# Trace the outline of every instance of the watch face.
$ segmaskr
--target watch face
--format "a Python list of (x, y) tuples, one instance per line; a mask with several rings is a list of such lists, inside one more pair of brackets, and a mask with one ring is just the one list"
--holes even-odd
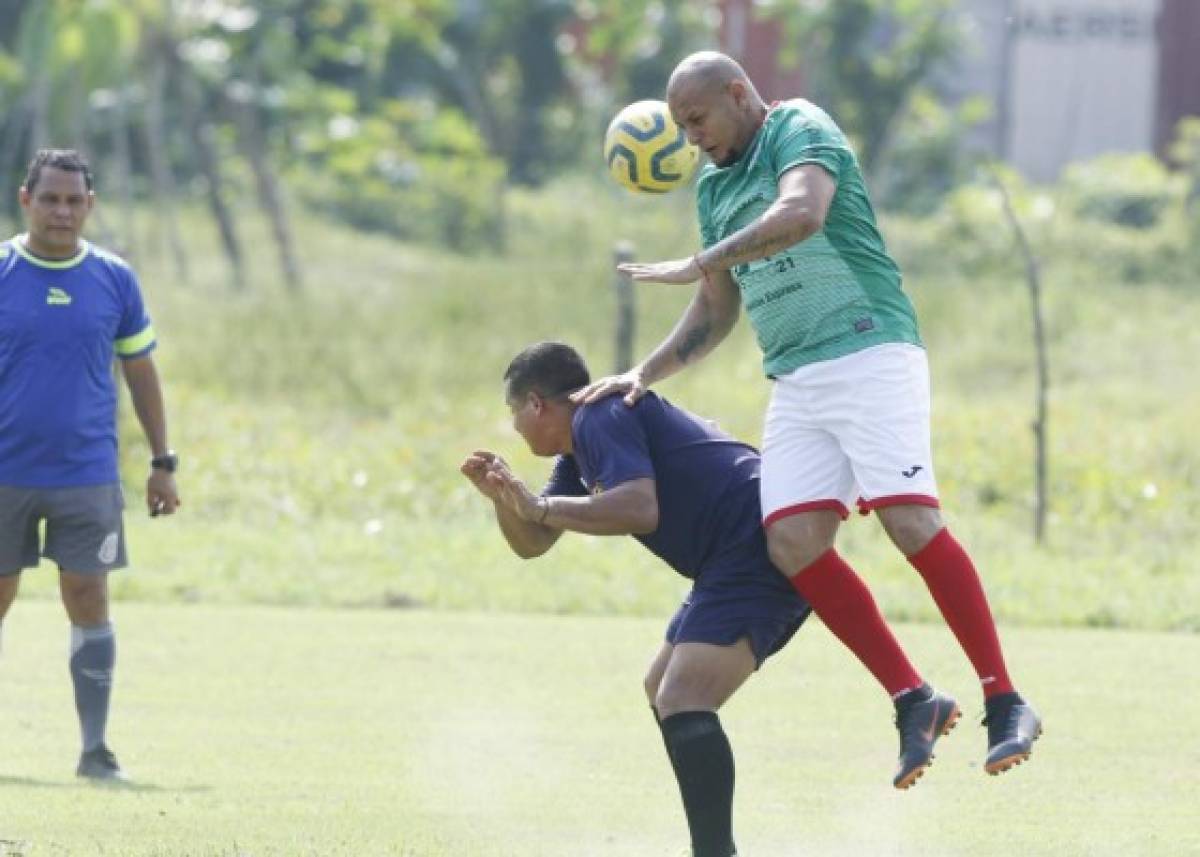
[(161, 469), (171, 473), (176, 471), (178, 464), (178, 456), (174, 453), (170, 453), (160, 457), (153, 458), (151, 462), (152, 469)]

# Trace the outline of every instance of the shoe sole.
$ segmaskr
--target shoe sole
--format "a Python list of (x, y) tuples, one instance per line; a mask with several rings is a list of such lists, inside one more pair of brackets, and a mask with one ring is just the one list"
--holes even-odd
[[(1013, 768), (1030, 758), (1032, 751), (1032, 745), (1029, 751), (1014, 754), (985, 765), (985, 771), (992, 776), (996, 776)], [(1042, 727), (1039, 725), (1037, 732), (1031, 741), (1036, 741), (1042, 736)]]
[[(906, 790), (915, 784), (932, 764), (934, 757), (932, 752), (929, 759), (922, 765), (915, 768), (899, 781), (894, 783), (894, 787), (899, 790)], [(946, 736), (955, 728), (962, 715), (956, 703), (939, 733), (938, 738)]]

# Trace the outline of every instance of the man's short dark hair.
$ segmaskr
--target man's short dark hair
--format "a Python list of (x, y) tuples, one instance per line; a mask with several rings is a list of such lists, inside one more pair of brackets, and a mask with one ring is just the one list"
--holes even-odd
[(38, 151), (29, 166), (24, 183), (25, 190), (32, 193), (39, 179), (44, 168), (51, 168), (69, 172), (77, 172), (83, 175), (86, 187), (89, 192), (93, 190), (93, 180), (90, 168), (87, 162), (75, 149), (43, 149)]
[(590, 381), (590, 375), (582, 356), (565, 342), (545, 341), (528, 346), (513, 359), (504, 373), (508, 397), (512, 399), (522, 398), (530, 392), (536, 392), (544, 398), (552, 398), (567, 394), (587, 385)]

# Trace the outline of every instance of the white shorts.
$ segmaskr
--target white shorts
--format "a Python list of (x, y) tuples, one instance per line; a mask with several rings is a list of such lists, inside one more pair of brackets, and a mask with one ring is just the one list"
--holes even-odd
[(855, 500), (864, 514), (874, 508), (900, 504), (939, 505), (930, 445), (930, 389), (927, 357), (923, 348), (905, 343), (887, 343), (832, 360), (806, 365), (775, 381), (764, 429), (761, 484), (762, 509), (765, 526), (790, 515), (821, 509), (836, 510), (845, 520)]

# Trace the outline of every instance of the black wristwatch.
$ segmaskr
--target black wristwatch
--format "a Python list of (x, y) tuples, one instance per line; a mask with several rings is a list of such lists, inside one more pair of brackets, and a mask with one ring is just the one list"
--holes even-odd
[(163, 470), (169, 473), (174, 473), (178, 469), (179, 459), (177, 454), (173, 451), (169, 451), (165, 454), (151, 459), (151, 468)]

